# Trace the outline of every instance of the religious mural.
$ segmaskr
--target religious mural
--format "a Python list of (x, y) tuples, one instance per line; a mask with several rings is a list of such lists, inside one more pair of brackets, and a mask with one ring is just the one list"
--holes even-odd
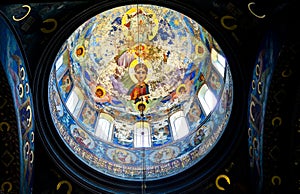
[[(231, 191), (235, 193), (252, 192), (267, 193), (298, 190), (299, 182), (295, 173), (298, 167), (297, 149), (298, 111), (296, 90), (287, 88), (295, 82), (298, 47), (297, 30), (289, 28), (296, 18), (293, 4), (280, 2), (264, 3), (213, 0), (206, 2), (196, 1), (186, 3), (157, 1), (151, 3), (165, 5), (185, 11), (197, 21), (167, 8), (141, 4), (119, 7), (105, 11), (109, 7), (127, 3), (122, 1), (97, 2), (81, 1), (18, 4), (6, 3), (0, 6), (0, 58), (1, 80), (0, 131), (1, 143), (0, 193), (32, 193), (33, 166), (37, 167), (39, 178), (35, 180), (34, 192), (41, 193), (71, 192), (86, 193), (83, 189), (98, 187), (100, 194), (105, 189), (115, 192), (134, 188), (145, 191), (157, 190), (171, 192), (170, 188), (179, 193), (187, 189), (189, 193), (195, 190), (211, 193)], [(204, 28), (205, 24), (216, 34), (228, 52), (232, 66), (228, 65), (224, 54), (212, 35)], [(181, 184), (182, 178), (180, 174), (166, 184), (159, 179), (175, 175), (194, 165), (194, 173), (183, 176), (188, 180)], [(56, 171), (56, 162), (53, 166), (43, 161), (49, 153), (65, 170)], [(244, 154), (242, 144), (245, 133), (242, 127), (248, 131), (248, 154)], [(102, 188), (102, 182), (108, 180), (102, 173), (117, 179)], [(29, 80), (33, 80), (35, 105), (32, 104)], [(39, 138), (34, 131), (35, 123), (44, 146), (36, 148)], [(61, 154), (57, 146), (69, 149), (72, 156)], [(243, 104), (248, 101), (248, 113), (245, 126)], [(81, 185), (62, 179), (74, 177)], [(234, 73), (235, 86), (234, 91), (230, 71), (231, 67)], [(273, 29), (262, 38), (262, 34), (271, 27)], [(83, 162), (78, 169), (76, 157)], [(36, 109), (38, 120), (34, 117), (32, 109)], [(244, 92), (249, 92), (248, 100), (244, 98)], [(89, 15), (98, 11), (104, 12), (94, 16)], [(80, 27), (79, 22), (90, 16)], [(53, 61), (53, 66), (49, 80), (49, 70)], [(288, 153), (285, 142), (290, 142)], [(249, 164), (252, 177), (248, 175)], [(256, 62), (248, 61), (252, 56)], [(230, 123), (224, 132), (230, 116)], [(235, 104), (231, 114), (233, 99)], [(195, 180), (200, 184), (194, 187)], [(81, 168), (88, 172), (82, 174)], [(289, 168), (283, 171), (287, 163)], [(257, 48), (256, 43), (263, 43)], [(152, 185), (152, 180), (159, 181)], [(56, 59), (52, 61), (56, 52)]]
[[(145, 5), (137, 7), (132, 5), (114, 8), (92, 17), (76, 29), (62, 46), (54, 62), (49, 82), (49, 104), (52, 111), (53, 120), (61, 136), (66, 142), (67, 146), (87, 163), (86, 155), (97, 159), (90, 165), (99, 171), (109, 175), (125, 179), (138, 180), (142, 179), (141, 166), (146, 163), (147, 167), (147, 179), (156, 179), (169, 176), (191, 166), (204, 157), (215, 144), (222, 134), (230, 115), (232, 100), (232, 85), (231, 74), (227, 66), (225, 56), (215, 40), (204, 28), (191, 19), (173, 10), (153, 5)], [(167, 172), (164, 166), (171, 171)]]

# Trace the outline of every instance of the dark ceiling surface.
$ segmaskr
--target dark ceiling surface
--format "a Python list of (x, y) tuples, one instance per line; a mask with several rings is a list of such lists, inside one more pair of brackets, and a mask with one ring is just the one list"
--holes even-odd
[[(89, 16), (89, 11), (94, 12), (96, 8), (101, 11), (115, 6), (130, 3), (152, 3), (171, 7), (179, 10), (202, 22), (221, 44), (225, 46), (225, 51), (229, 56), (228, 60), (234, 64), (236, 68), (232, 74), (238, 74), (240, 98), (235, 101), (234, 107), (237, 111), (229, 126), (230, 130), (203, 162), (177, 176), (157, 182), (151, 182), (147, 183), (146, 193), (203, 193), (207, 194), (228, 193), (246, 194), (259, 193), (299, 193), (300, 183), (299, 171), (300, 159), (299, 146), (300, 126), (300, 101), (300, 81), (297, 75), (299, 62), (298, 58), (300, 44), (298, 35), (299, 31), (295, 26), (298, 18), (295, 1), (275, 1), (241, 2), (237, 0), (191, 1), (161, 1), (157, 0), (149, 1), (127, 1), (12, 1), (0, 4), (0, 9), (9, 20), (17, 32), (28, 62), (28, 68), (29, 78), (34, 98), (48, 100), (39, 96), (37, 87), (41, 86), (43, 65), (47, 64), (47, 55), (52, 56), (50, 49), (57, 49), (56, 44), (60, 44), (65, 40), (72, 29), (64, 29), (65, 25), (75, 29), (77, 25)], [(36, 120), (40, 136), (35, 139), (35, 156), (33, 194), (64, 193), (142, 193), (141, 183), (128, 183), (100, 175), (91, 170), (87, 170), (82, 166), (74, 164), (78, 160), (71, 155), (62, 157), (65, 164), (53, 156), (52, 148), (59, 150), (62, 148), (54, 145), (60, 140), (48, 140), (43, 135), (44, 125), (39, 124), (40, 121)], [(263, 175), (258, 175), (255, 168), (250, 166), (249, 145), (248, 114), (248, 100), (258, 53), (265, 47), (261, 45), (269, 31), (276, 32), (277, 36), (278, 54), (275, 66), (271, 83), (268, 87), (268, 96), (265, 108), (264, 131), (260, 145), (263, 146), (261, 158), (256, 161), (262, 161)], [(25, 4), (30, 5), (32, 10), (29, 16), (34, 20), (13, 21), (12, 17), (20, 7)], [(11, 120), (11, 113), (1, 113), (1, 119)], [(17, 189), (9, 192), (3, 187), (1, 193), (19, 193)], [(50, 18), (55, 19), (57, 26), (50, 22), (42, 22)], [(1, 84), (1, 91), (6, 91), (8, 86)], [(1, 135), (1, 140), (5, 142), (12, 141)], [(75, 176), (73, 170), (78, 170), (80, 176)], [(99, 181), (103, 189), (97, 187), (97, 181)], [(11, 180), (17, 180), (16, 176), (11, 175)], [(10, 172), (14, 172), (14, 167), (10, 166)], [(74, 166), (69, 168), (64, 165), (66, 164)], [(65, 151), (58, 151), (59, 156)], [(46, 144), (53, 143), (53, 147)], [(19, 181), (12, 181), (15, 185)], [(6, 76), (2, 72), (1, 77)], [(61, 9), (56, 9), (62, 5)], [(42, 29), (47, 29), (43, 33)], [(233, 128), (237, 128), (235, 132)]]

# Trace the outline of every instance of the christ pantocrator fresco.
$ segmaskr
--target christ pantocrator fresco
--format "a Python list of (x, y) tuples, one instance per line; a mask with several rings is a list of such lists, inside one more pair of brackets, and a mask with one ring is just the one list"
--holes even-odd
[[(129, 112), (133, 114), (139, 114), (137, 104), (143, 102), (146, 107), (145, 111), (149, 113), (157, 110), (167, 111), (177, 104), (183, 103), (188, 101), (188, 97), (193, 95), (196, 92), (192, 85), (199, 79), (202, 64), (199, 62), (205, 55), (206, 51), (201, 42), (194, 40), (198, 44), (193, 46), (194, 43), (187, 38), (187, 29), (181, 27), (183, 20), (179, 15), (169, 16), (169, 18), (162, 18), (157, 16), (158, 11), (143, 7), (139, 8), (134, 7), (128, 10), (124, 13), (109, 13), (115, 16), (113, 21), (107, 22), (108, 18), (96, 17), (95, 21), (86, 24), (88, 30), (79, 29), (83, 35), (78, 38), (77, 42), (79, 46), (73, 51), (77, 57), (78, 63), (72, 63), (81, 67), (76, 69), (81, 73), (74, 72), (73, 76), (78, 77), (73, 80), (78, 80), (78, 85), (86, 90), (89, 95), (88, 98), (94, 103), (96, 108), (101, 109), (109, 107), (116, 110)], [(81, 56), (84, 50), (84, 55), (80, 60), (77, 56)], [(194, 56), (193, 60), (188, 57), (189, 55)], [(199, 64), (194, 62), (198, 58)], [(178, 49), (184, 51), (179, 53)]]

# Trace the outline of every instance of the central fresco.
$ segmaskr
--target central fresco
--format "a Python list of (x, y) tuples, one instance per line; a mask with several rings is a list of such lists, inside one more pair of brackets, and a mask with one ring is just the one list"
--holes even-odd
[(86, 164), (97, 171), (116, 178), (137, 181), (144, 179), (153, 180), (164, 178), (177, 174), (197, 163), (210, 151), (219, 139), (226, 127), (231, 112), (233, 88), (230, 70), (223, 52), (218, 44), (207, 30), (190, 18), (176, 11), (161, 6), (136, 4), (113, 8), (92, 17), (77, 28), (63, 44), (54, 61), (49, 82), (49, 104), (52, 114), (53, 121), (60, 136), (71, 151)]

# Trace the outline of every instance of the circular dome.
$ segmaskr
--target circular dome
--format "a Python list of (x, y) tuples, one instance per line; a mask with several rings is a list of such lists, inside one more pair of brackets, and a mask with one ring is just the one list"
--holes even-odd
[(49, 80), (48, 97), (52, 119), (59, 135), (70, 151), (84, 163), (99, 172), (120, 179), (139, 181), (143, 179), (156, 180), (177, 174), (189, 168), (201, 160), (215, 145), (225, 129), (231, 112), (233, 93), (231, 74), (225, 55), (219, 45), (208, 31), (194, 20), (174, 10), (164, 7), (153, 5), (139, 4), (122, 6), (111, 9), (94, 16), (78, 27), (69, 37), (61, 47), (54, 61)]

